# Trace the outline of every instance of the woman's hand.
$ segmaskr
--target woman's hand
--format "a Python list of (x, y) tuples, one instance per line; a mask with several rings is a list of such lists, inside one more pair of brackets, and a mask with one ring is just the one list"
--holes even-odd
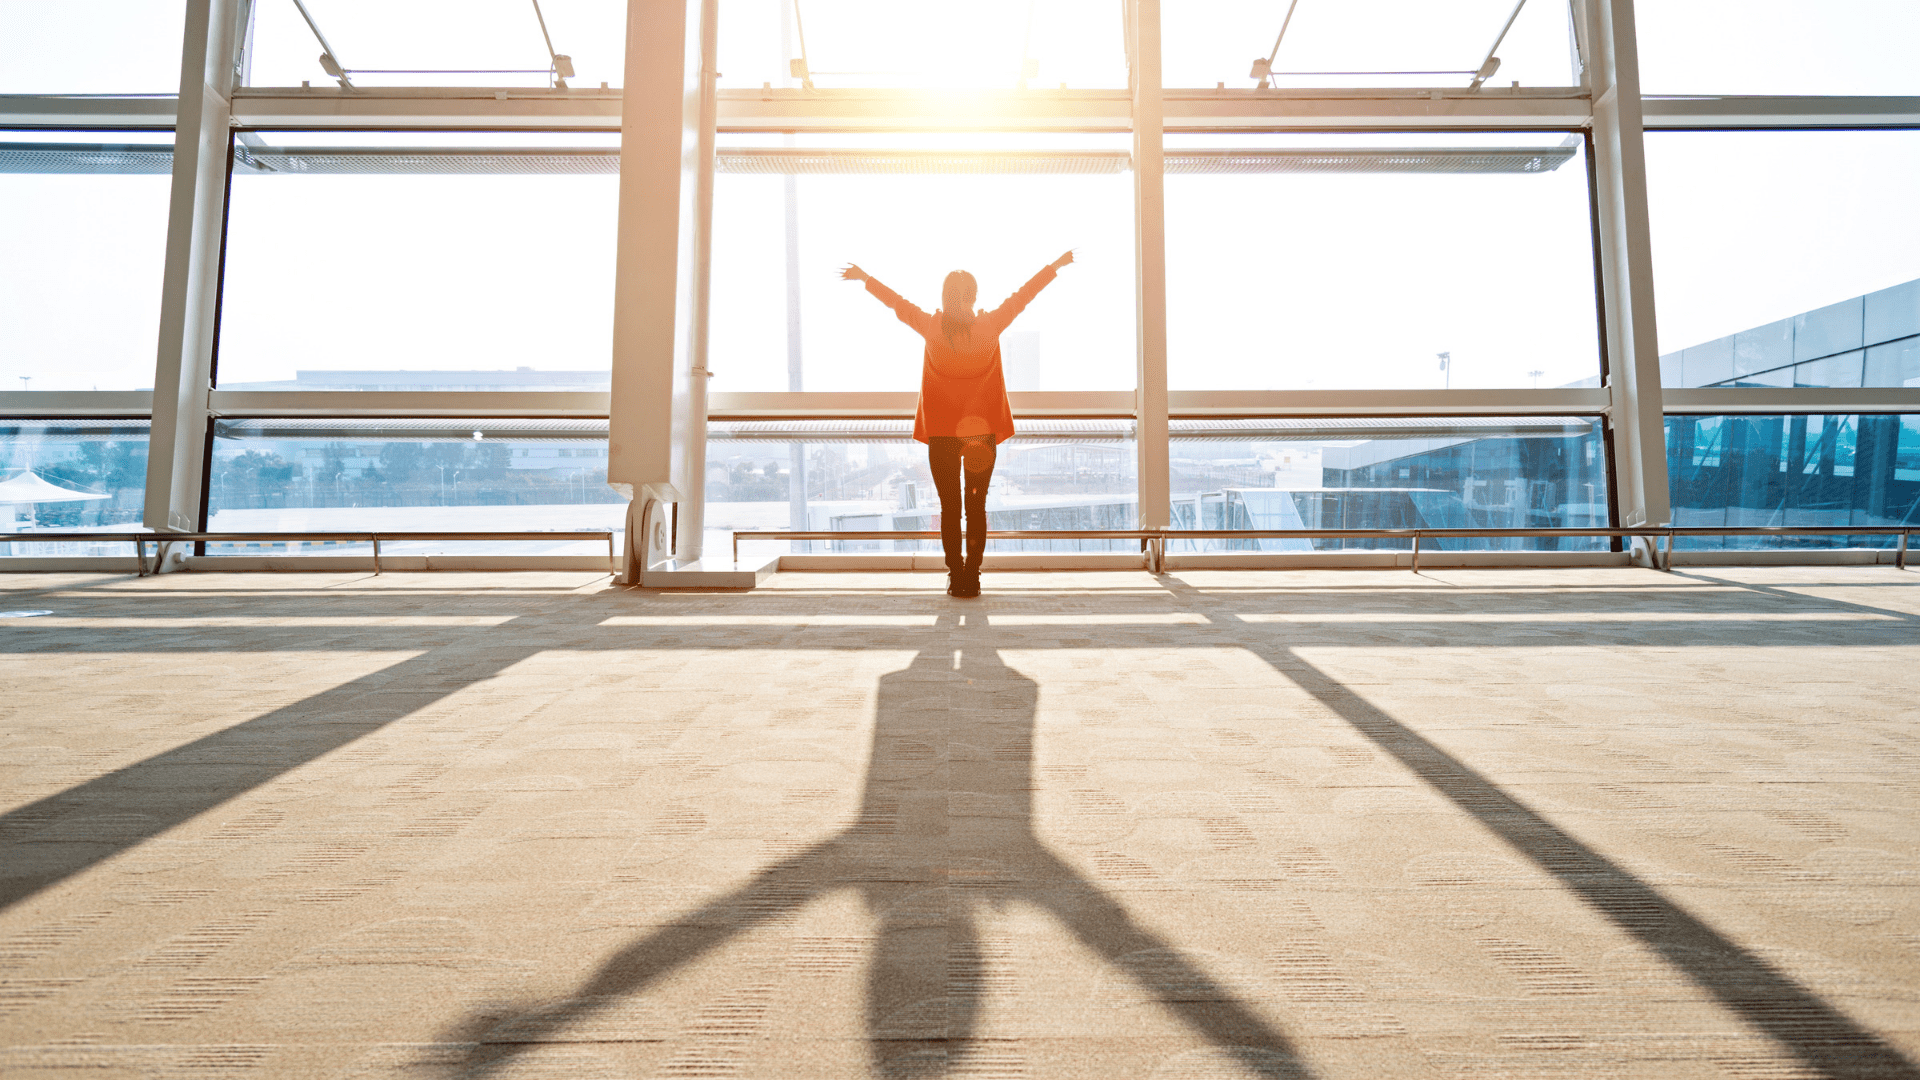
[(1070, 249), (1053, 262), (1049, 267), (1057, 272), (1067, 265), (1072, 264), (1075, 260), (1074, 251)]
[(840, 270), (840, 275), (843, 280), (858, 281), (865, 281), (870, 279), (870, 275), (856, 265), (851, 263)]

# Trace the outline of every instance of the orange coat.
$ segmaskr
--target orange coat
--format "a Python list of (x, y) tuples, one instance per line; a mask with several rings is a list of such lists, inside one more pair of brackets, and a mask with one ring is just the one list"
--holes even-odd
[(924, 443), (933, 437), (992, 434), (1002, 443), (1015, 434), (1003, 373), (999, 337), (1009, 324), (1057, 274), (1051, 266), (1040, 271), (996, 309), (978, 314), (969, 332), (950, 343), (942, 329), (940, 317), (921, 310), (869, 275), (865, 289), (893, 309), (899, 319), (922, 337), (925, 343), (922, 382), (913, 438)]

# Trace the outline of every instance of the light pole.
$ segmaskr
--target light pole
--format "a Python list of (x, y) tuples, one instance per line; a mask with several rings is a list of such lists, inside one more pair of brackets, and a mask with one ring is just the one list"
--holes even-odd
[(1436, 354), (1439, 361), (1439, 366), (1443, 373), (1445, 380), (1443, 388), (1450, 389), (1450, 352), (1440, 352)]

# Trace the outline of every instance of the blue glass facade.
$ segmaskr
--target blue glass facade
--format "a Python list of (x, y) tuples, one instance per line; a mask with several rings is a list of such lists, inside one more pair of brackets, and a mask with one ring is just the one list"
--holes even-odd
[[(1666, 439), (1674, 524), (1678, 526), (1892, 526), (1920, 522), (1920, 415), (1807, 415), (1667, 416)], [(1833, 536), (1791, 537), (1688, 537), (1675, 540), (1679, 548), (1751, 548), (1886, 547), (1897, 543), (1893, 536)]]

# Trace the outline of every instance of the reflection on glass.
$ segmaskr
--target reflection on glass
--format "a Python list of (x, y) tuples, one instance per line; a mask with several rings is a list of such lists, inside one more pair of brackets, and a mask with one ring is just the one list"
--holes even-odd
[[(0, 532), (141, 531), (148, 444), (148, 422), (128, 420), (0, 420)], [(0, 556), (130, 555), (129, 544), (74, 542), (0, 543)]]
[[(253, 420), (218, 422), (209, 485), (209, 530), (232, 532), (319, 531), (516, 531), (623, 530), (626, 502), (606, 485), (606, 425), (604, 421), (458, 420)], [(607, 548), (601, 541), (399, 541), (382, 544), (382, 554), (603, 554)], [(370, 554), (369, 544), (289, 540), (272, 542), (208, 543), (208, 554)]]
[(1646, 140), (1654, 276), (1662, 353), (1719, 348), (1720, 338), (1735, 337), (1736, 354), (1729, 372), (1714, 379), (1688, 374), (1677, 385), (1708, 385), (1920, 333), (1920, 202), (1910, 195), (1920, 174), (1920, 131), (1758, 131), (1754, 132), (1648, 132)]
[(1550, 387), (1598, 384), (1599, 360), (1587, 178), (1582, 144), (1573, 135), (1411, 133), (1361, 136), (1170, 136), (1166, 187), (1169, 386), (1175, 390)]
[[(1173, 421), (1172, 431), (1173, 528), (1181, 529), (1566, 528), (1609, 526), (1606, 466), (1599, 422), (1570, 417), (1372, 420), (1315, 420)], [(1407, 539), (1303, 539), (1183, 540), (1169, 551), (1304, 551), (1411, 547)], [(1455, 538), (1423, 540), (1423, 548), (1450, 550), (1606, 550), (1607, 538)]]
[(1572, 85), (1575, 81), (1569, 6), (1562, 0), (1463, 0), (1435, 3), (1430, 0), (1210, 0), (1206, 2), (1162, 5), (1163, 79), (1166, 87), (1255, 87), (1251, 61), (1271, 59), (1272, 85), (1280, 87), (1467, 87), (1490, 52), (1503, 61), (1487, 83), (1498, 88)]
[(485, 86), (590, 89), (623, 84), (626, 6), (623, 0), (451, 0), (410, 0), (406, 4), (373, 0), (304, 0), (311, 24), (291, 0), (255, 0), (247, 77), (248, 85), (338, 87), (342, 80), (320, 58), (326, 49), (350, 86)]
[(1909, 95), (1920, 93), (1920, 69), (1912, 61), (1920, 45), (1920, 6), (1906, 0), (1663, 0), (1635, 5), (1642, 91), (1651, 95), (1700, 94), (1743, 95)]
[(180, 86), (181, 47), (186, 7), (184, 0), (8, 0), (0, 5), (0, 94), (177, 94)]
[[(939, 529), (939, 505), (924, 444), (912, 441), (907, 421), (720, 422), (710, 425), (707, 458), (706, 549), (712, 553), (730, 551), (732, 530), (781, 529), (820, 531), (930, 531)], [(987, 505), (990, 529), (1133, 529), (1138, 519), (1135, 455), (1131, 421), (1022, 421), (1016, 437), (1000, 447)], [(793, 551), (941, 551), (938, 539), (885, 541), (755, 541), (743, 543), (743, 555)], [(989, 552), (1138, 550), (1138, 541), (1088, 540), (990, 541)]]
[(953, 268), (977, 275), (981, 306), (991, 308), (1069, 247), (1078, 258), (1019, 319), (1002, 341), (1011, 390), (1129, 389), (1135, 380), (1132, 190), (1125, 137), (843, 137), (795, 139), (796, 147), (730, 137), (720, 151), (715, 193), (710, 367), (715, 391), (845, 391), (918, 390), (922, 343), (859, 286), (839, 280), (838, 269), (851, 261), (926, 310), (938, 308), (941, 282)]
[[(1887, 526), (1920, 523), (1920, 415), (1667, 416), (1666, 441), (1675, 526)], [(1891, 536), (1676, 537), (1680, 548), (1783, 548), (1886, 547), (1898, 542)]]
[(1671, 387), (1732, 386), (1817, 387), (1898, 387), (1920, 384), (1920, 279), (1660, 356), (1664, 385)]
[(0, 390), (115, 391), (142, 389), (152, 386), (163, 274), (171, 163), (171, 132), (47, 132), (0, 132), (0, 205), (4, 210), (4, 258), (0, 258)]
[(963, 5), (866, 0), (729, 0), (721, 5), (718, 44), (721, 88), (789, 87), (802, 85), (792, 64), (805, 58), (807, 80), (820, 89), (871, 87), (934, 88), (1125, 88), (1128, 82), (1121, 10), (1112, 0), (975, 0)]
[(607, 390), (609, 380), (617, 188), (617, 135), (352, 134), (280, 133), (243, 135), (237, 146), (229, 219), (217, 379), (221, 389), (350, 390)]

